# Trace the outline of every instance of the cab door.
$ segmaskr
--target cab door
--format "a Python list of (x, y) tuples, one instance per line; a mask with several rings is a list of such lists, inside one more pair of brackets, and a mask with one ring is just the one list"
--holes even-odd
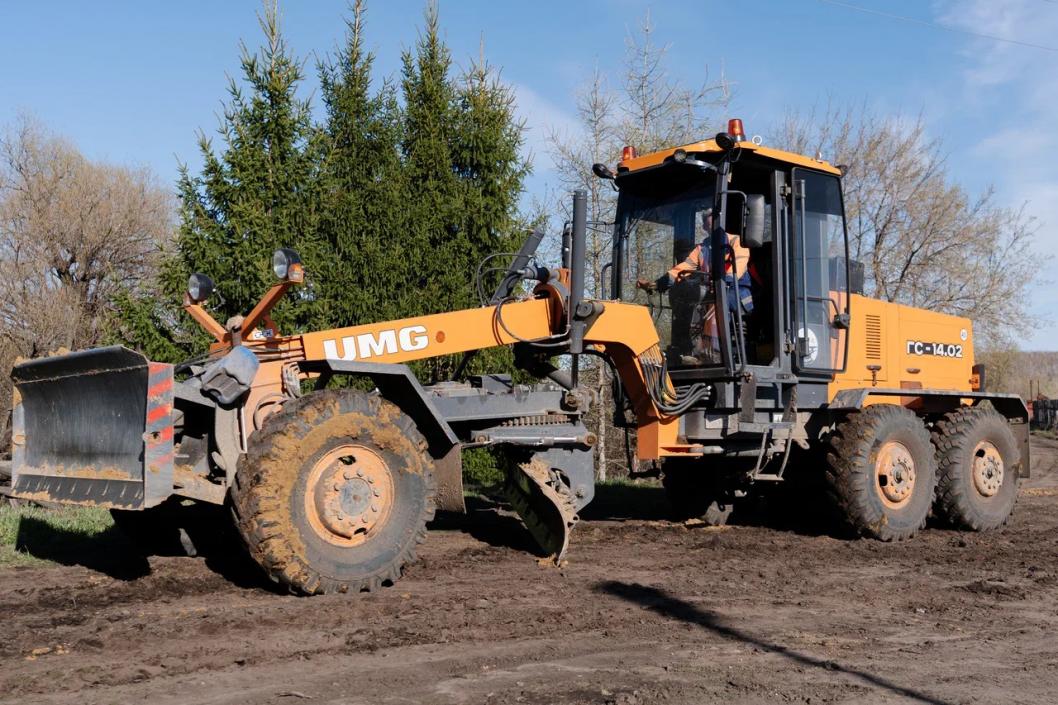
[(792, 240), (790, 244), (791, 320), (791, 337), (794, 343), (793, 360), (794, 369), (803, 373), (817, 373), (828, 376), (845, 369), (848, 343), (849, 305), (848, 245), (840, 180), (836, 176), (805, 169), (792, 169)]

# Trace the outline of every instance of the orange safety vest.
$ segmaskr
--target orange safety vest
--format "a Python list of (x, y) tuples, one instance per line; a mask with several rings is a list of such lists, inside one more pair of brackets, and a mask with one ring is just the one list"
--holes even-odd
[[(731, 273), (733, 264), (737, 267), (740, 279), (747, 274), (760, 285), (760, 278), (750, 260), (750, 252), (748, 248), (742, 246), (740, 236), (728, 234), (728, 240), (734, 252), (734, 263), (728, 260), (725, 266), (725, 272)], [(701, 243), (682, 261), (667, 271), (673, 282), (678, 281), (680, 273), (694, 271), (705, 271), (707, 263), (703, 260)]]

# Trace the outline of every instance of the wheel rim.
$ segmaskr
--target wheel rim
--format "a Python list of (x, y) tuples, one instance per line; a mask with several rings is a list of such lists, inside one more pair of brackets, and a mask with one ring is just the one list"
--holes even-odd
[(999, 490), (1004, 480), (1004, 465), (1003, 460), (997, 448), (990, 441), (983, 441), (975, 447), (972, 472), (974, 487), (979, 494), (985, 497), (993, 497)]
[(896, 441), (888, 441), (882, 445), (878, 452), (875, 464), (878, 494), (886, 505), (895, 508), (903, 507), (909, 502), (913, 493), (916, 477), (915, 463), (912, 455), (906, 446)]
[(331, 450), (316, 463), (309, 475), (305, 493), (306, 514), (313, 529), (321, 538), (333, 544), (346, 547), (362, 544), (378, 533), (389, 517), (395, 496), (392, 474), (386, 462), (378, 453), (361, 445), (349, 444)]

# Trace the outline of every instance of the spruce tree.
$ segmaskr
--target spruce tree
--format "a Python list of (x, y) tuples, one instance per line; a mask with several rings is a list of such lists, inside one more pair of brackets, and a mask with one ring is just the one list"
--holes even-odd
[(408, 223), (400, 153), (401, 121), (394, 87), (385, 83), (377, 94), (371, 92), (372, 55), (364, 50), (364, 9), (362, 1), (356, 1), (344, 43), (337, 56), (319, 66), (326, 120), (323, 130), (326, 152), (321, 168), (322, 203), (319, 234), (328, 256), (318, 263), (317, 288), (318, 300), (312, 323), (320, 329), (397, 318), (408, 313), (403, 304), (411, 288), (405, 285), (412, 273), (402, 236)]
[[(405, 52), (403, 74), (404, 118), (403, 155), (410, 220), (408, 231), (409, 256), (416, 265), (413, 280), (425, 295), (409, 304), (409, 314), (455, 310), (478, 306), (473, 277), (478, 263), (488, 254), (507, 250), (521, 241), (515, 231), (518, 225), (517, 204), (528, 167), (521, 158), (522, 126), (515, 118), (513, 96), (481, 59), (458, 83), (451, 75), (451, 54), (441, 38), (436, 5), (427, 5), (425, 27), (413, 52)], [(431, 362), (428, 373), (432, 379), (446, 378), (453, 371), (457, 360), (442, 359)], [(504, 355), (483, 354), (474, 365), (479, 369), (506, 364)]]
[(449, 75), (451, 60), (449, 51), (440, 38), (436, 5), (430, 4), (426, 12), (426, 25), (413, 52), (404, 52), (403, 59), (404, 132), (402, 144), (407, 204), (410, 221), (402, 245), (414, 265), (413, 287), (426, 295), (408, 301), (408, 314), (416, 314), (452, 310), (458, 307), (462, 286), (469, 264), (469, 253), (461, 240), (460, 221), (462, 203), (460, 189), (452, 163), (452, 146), (457, 118), (456, 94)]
[[(201, 351), (206, 338), (177, 310), (190, 272), (202, 272), (214, 279), (218, 294), (208, 303), (214, 316), (223, 323), (229, 317), (248, 313), (275, 278), (271, 271), (271, 255), (279, 246), (298, 249), (310, 274), (323, 255), (317, 237), (319, 188), (318, 169), (319, 140), (311, 118), (309, 103), (296, 95), (303, 78), (302, 63), (291, 55), (281, 34), (277, 7), (273, 3), (259, 19), (266, 44), (255, 53), (242, 46), (241, 68), (245, 87), (232, 79), (220, 129), (223, 147), (219, 152), (204, 134), (198, 139), (204, 166), (197, 176), (182, 166), (177, 186), (180, 209), (180, 224), (173, 253), (163, 265), (159, 297), (124, 301), (120, 333), (133, 343), (165, 360)], [(272, 315), (284, 333), (304, 330), (318, 299), (311, 280), (304, 290), (282, 302)]]
[(486, 63), (483, 53), (463, 77), (459, 95), (459, 117), (453, 151), (454, 167), (462, 185), (464, 226), (471, 250), (475, 256), (520, 247), (525, 223), (518, 213), (518, 203), (530, 166), (520, 157), (524, 141), (524, 124), (516, 116), (515, 98), (512, 89), (501, 82), (497, 73)]
[[(364, 6), (356, 2), (341, 49), (318, 67), (325, 113), (324, 124), (313, 126), (308, 102), (297, 97), (303, 67), (285, 48), (274, 6), (261, 19), (266, 45), (254, 54), (243, 48), (242, 68), (245, 87), (233, 81), (222, 121), (220, 150), (204, 135), (200, 140), (204, 166), (198, 175), (183, 169), (178, 184), (181, 220), (175, 251), (165, 266), (160, 297), (125, 301), (121, 335), (159, 359), (173, 359), (201, 349), (206, 339), (176, 308), (191, 271), (202, 271), (215, 279), (219, 293), (210, 304), (218, 320), (247, 312), (272, 281), (269, 257), (277, 247), (293, 247), (302, 253), (310, 283), (277, 309), (276, 321), (285, 334), (468, 308), (478, 305), (473, 278), (476, 265), (488, 254), (516, 249), (525, 234), (516, 209), (528, 166), (521, 157), (522, 125), (515, 119), (513, 93), (481, 59), (461, 76), (453, 77), (450, 53), (441, 38), (436, 6), (427, 5), (425, 26), (414, 48), (404, 53), (400, 90), (387, 83), (372, 90), (372, 55), (364, 49)], [(415, 366), (427, 382), (448, 377), (457, 362), (449, 358)], [(509, 370), (509, 356), (503, 351), (478, 355), (475, 371)]]
[[(178, 184), (182, 218), (178, 240), (177, 283), (183, 286), (184, 275), (197, 270), (211, 275), (224, 299), (217, 309), (224, 317), (247, 313), (274, 279), (270, 264), (272, 251), (282, 246), (299, 250), (310, 273), (321, 255), (317, 247), (318, 193), (316, 131), (312, 123), (309, 102), (296, 96), (303, 77), (302, 63), (290, 54), (281, 33), (277, 8), (273, 3), (260, 19), (266, 45), (253, 54), (244, 45), (241, 64), (246, 90), (232, 80), (221, 129), (225, 149), (217, 154), (210, 140), (203, 135), (199, 143), (205, 165), (200, 176), (192, 176), (184, 168)], [(307, 295), (289, 297), (277, 312), (276, 321), (288, 332), (305, 326), (314, 301), (310, 287)]]

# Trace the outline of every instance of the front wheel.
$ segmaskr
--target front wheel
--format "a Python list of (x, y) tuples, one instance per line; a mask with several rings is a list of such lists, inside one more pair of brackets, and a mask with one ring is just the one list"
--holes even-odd
[(394, 405), (375, 396), (349, 390), (327, 390), (287, 403), (251, 440), (249, 452), (241, 459), (231, 493), (239, 530), (251, 554), (271, 578), (296, 592), (307, 594), (372, 591), (396, 581), (415, 556), (415, 547), (425, 539), (426, 523), (433, 517), (435, 485), (426, 443), (412, 420)]

